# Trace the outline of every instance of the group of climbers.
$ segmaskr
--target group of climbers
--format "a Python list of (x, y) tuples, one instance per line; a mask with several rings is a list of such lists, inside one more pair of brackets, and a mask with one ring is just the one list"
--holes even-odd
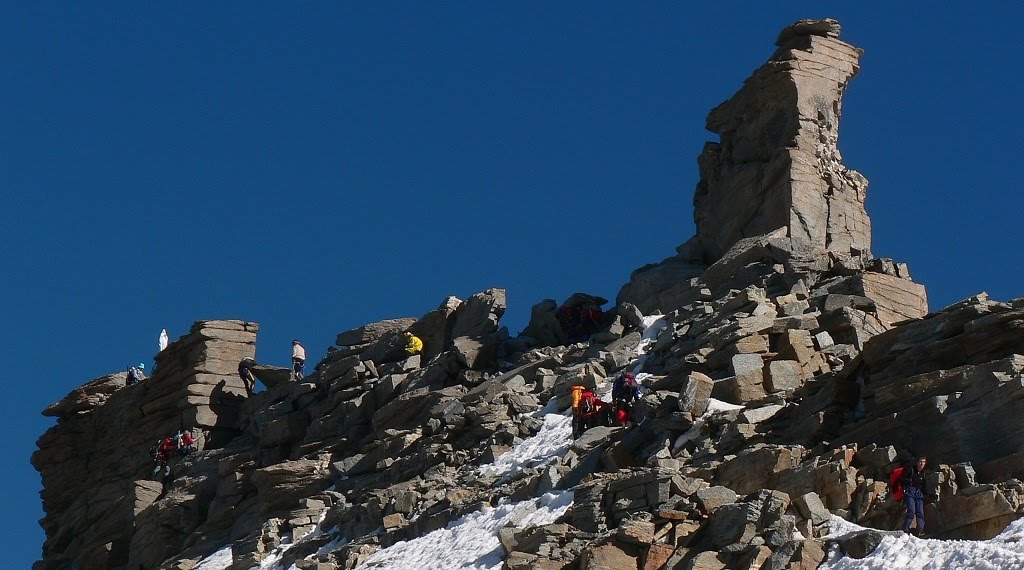
[(592, 335), (600, 330), (603, 314), (601, 308), (595, 304), (577, 305), (567, 305), (558, 310), (556, 316), (565, 335), (566, 343), (571, 344), (588, 341)]
[(593, 388), (576, 385), (572, 387), (572, 418), (573, 437), (578, 438), (590, 428), (603, 425), (626, 427), (629, 422), (633, 403), (639, 398), (639, 387), (634, 372), (624, 372), (613, 383), (611, 396), (612, 402), (605, 402), (596, 395)]
[[(292, 343), (292, 367), (291, 372), (294, 380), (300, 381), (304, 380), (304, 368), (306, 360), (306, 354), (305, 347), (296, 338)], [(256, 377), (254, 371), (255, 361), (248, 357), (240, 361), (238, 367), (238, 373), (248, 396), (253, 397)], [(398, 360), (421, 353), (423, 349), (423, 341), (410, 332), (404, 332), (405, 345), (400, 348), (396, 360)], [(129, 366), (126, 372), (126, 385), (131, 386), (146, 379), (144, 362), (137, 365)]]
[[(412, 333), (407, 331), (403, 334), (404, 344), (386, 358), (385, 361), (397, 361), (421, 353), (423, 349), (423, 341)], [(256, 380), (255, 367), (257, 363), (251, 357), (246, 357), (238, 363), (238, 374), (246, 391), (248, 397), (252, 397), (254, 393)], [(298, 339), (292, 341), (292, 365), (291, 372), (293, 380), (300, 381), (304, 380), (304, 368), (306, 360), (306, 353), (305, 348)]]
[(170, 475), (170, 467), (169, 462), (170, 458), (176, 455), (183, 456), (195, 451), (196, 442), (190, 430), (181, 429), (173, 436), (169, 436), (159, 440), (155, 446), (150, 450), (154, 460), (154, 465), (153, 474), (167, 479)]

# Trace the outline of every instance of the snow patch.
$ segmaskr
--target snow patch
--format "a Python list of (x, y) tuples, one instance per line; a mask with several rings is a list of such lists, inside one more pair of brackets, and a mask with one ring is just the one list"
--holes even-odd
[(637, 346), (636, 351), (637, 358), (631, 372), (638, 373), (642, 371), (647, 358), (647, 353), (657, 340), (658, 335), (667, 327), (669, 323), (664, 315), (651, 315), (643, 318), (639, 326), (642, 331), (641, 339)]
[[(860, 560), (851, 559), (842, 555), (837, 545), (830, 548), (826, 562), (820, 567), (835, 570), (889, 570), (896, 567), (902, 570), (999, 570), (1013, 568), (1024, 568), (1024, 518), (1011, 523), (998, 537), (985, 541), (919, 539), (910, 535), (885, 536), (872, 554)], [(837, 517), (833, 516), (830, 522), (830, 538), (836, 538), (866, 529)]]
[(429, 569), (454, 568), (499, 570), (502, 566), (505, 552), (497, 536), (500, 529), (511, 524), (517, 528), (551, 524), (565, 513), (573, 503), (573, 491), (565, 491), (558, 493), (548, 493), (539, 498), (515, 503), (502, 502), (497, 508), (486, 507), (479, 511), (468, 514), (453, 522), (446, 527), (412, 540), (399, 542), (370, 556), (357, 570), (405, 570), (413, 568)]
[(491, 475), (504, 478), (525, 468), (539, 467), (551, 462), (557, 458), (565, 455), (572, 443), (572, 435), (571, 416), (563, 414), (546, 414), (544, 418), (544, 424), (537, 434), (524, 440), (508, 452), (500, 456), (492, 463), (480, 467), (479, 472), (484, 475)]
[(205, 558), (199, 561), (193, 570), (224, 570), (230, 566), (233, 561), (231, 544), (228, 544)]
[(679, 450), (687, 443), (698, 438), (708, 417), (714, 414), (728, 411), (742, 409), (743, 406), (736, 405), (710, 398), (708, 407), (704, 414), (695, 420), (693, 424), (689, 430), (678, 437), (673, 444), (673, 453)]

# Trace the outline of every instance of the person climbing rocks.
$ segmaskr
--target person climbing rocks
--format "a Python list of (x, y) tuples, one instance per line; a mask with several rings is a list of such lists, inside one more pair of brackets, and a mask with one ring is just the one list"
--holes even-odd
[(408, 330), (404, 334), (405, 340), (406, 338), (405, 351), (407, 356), (413, 356), (421, 353), (423, 349), (423, 341)]
[(910, 533), (912, 523), (916, 522), (914, 532), (919, 536), (924, 533), (925, 522), (923, 508), (925, 499), (934, 500), (935, 497), (933, 491), (930, 487), (925, 469), (927, 461), (926, 456), (920, 456), (913, 465), (905, 467), (899, 480), (902, 488), (903, 502), (907, 510), (902, 528), (905, 533)]
[(580, 339), (588, 342), (591, 336), (600, 330), (603, 313), (600, 307), (592, 304), (582, 309), (579, 314), (579, 329)]
[(639, 387), (636, 381), (634, 372), (625, 372), (614, 381), (612, 389), (612, 401), (614, 405), (615, 420), (621, 426), (625, 427), (629, 420), (633, 402), (639, 399)]
[(126, 374), (126, 386), (132, 386), (146, 379), (144, 371), (145, 367), (144, 363), (140, 363), (137, 365), (128, 367)]
[(154, 459), (155, 465), (153, 472), (154, 475), (159, 475), (163, 478), (169, 477), (170, 473), (170, 467), (168, 461), (171, 455), (177, 447), (173, 437), (168, 436), (162, 440), (156, 448)]
[(306, 358), (305, 350), (299, 340), (292, 340), (292, 356), (293, 374), (296, 380), (303, 380), (303, 371)]
[(245, 358), (239, 362), (238, 369), (238, 373), (244, 385), (247, 394), (250, 398), (253, 396), (255, 387), (255, 377), (251, 367), (256, 364), (252, 358)]
[(564, 306), (557, 311), (556, 317), (562, 329), (566, 344), (574, 344), (580, 341), (581, 334), (580, 325), (580, 314), (579, 307), (573, 306)]
[(579, 406), (584, 386), (576, 384), (572, 386), (571, 391), (572, 429), (573, 437), (577, 438), (582, 434), (581, 421)]
[(175, 436), (175, 444), (179, 455), (183, 456), (195, 451), (195, 440), (190, 431), (188, 430), (179, 430)]
[(594, 392), (592, 388), (584, 388), (581, 393), (578, 408), (578, 431), (574, 434), (577, 438), (590, 428), (607, 423), (608, 409), (609, 404), (599, 399)]

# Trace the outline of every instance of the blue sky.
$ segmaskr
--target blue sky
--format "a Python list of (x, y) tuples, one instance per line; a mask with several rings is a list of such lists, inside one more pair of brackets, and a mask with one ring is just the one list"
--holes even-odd
[(927, 285), (933, 309), (983, 290), (1003, 300), (1024, 295), (1020, 231), (1022, 128), (1022, 7), (988, 3), (938, 10), (935, 4), (858, 3), (856, 10), (812, 3), (726, 3), (712, 8), (676, 2), (635, 7), (597, 2), (553, 6), (537, 2), (494, 7), (483, 4), (242, 4), (176, 7), (35, 4), (6, 8), (0, 32), (0, 189), (0, 281), (4, 295), (0, 355), (7, 381), (0, 508), (4, 514), (0, 541), (12, 567), (28, 567), (41, 549), (39, 477), (27, 462), (37, 437), (53, 423), (37, 412), (85, 381), (153, 356), (161, 327), (177, 339), (199, 318), (243, 318), (261, 322), (258, 358), (286, 364), (291, 337), (304, 339), (315, 361), (340, 331), (381, 318), (423, 314), (450, 294), (464, 296), (493, 285), (508, 288), (510, 329), (519, 332), (533, 303), (583, 290), (612, 298), (634, 268), (666, 257), (693, 233), (691, 204), (706, 115), (771, 54), (778, 30), (798, 18), (833, 16), (844, 24), (844, 39), (867, 50), (846, 98), (840, 144), (846, 163), (868, 177), (875, 254), (908, 261), (915, 279)]

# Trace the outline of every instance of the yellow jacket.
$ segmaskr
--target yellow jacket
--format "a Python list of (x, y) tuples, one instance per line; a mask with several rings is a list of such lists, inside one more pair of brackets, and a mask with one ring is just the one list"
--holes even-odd
[(408, 354), (413, 355), (419, 354), (423, 348), (423, 342), (419, 338), (414, 335), (408, 337), (405, 349)]

